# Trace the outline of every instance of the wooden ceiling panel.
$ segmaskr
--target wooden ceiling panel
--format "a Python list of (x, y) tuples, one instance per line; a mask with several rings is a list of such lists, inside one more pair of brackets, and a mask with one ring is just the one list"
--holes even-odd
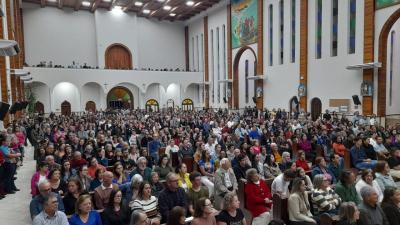
[[(162, 3), (158, 0), (58, 0), (54, 1), (42, 0), (23, 0), (21, 1), (38, 4), (42, 7), (57, 7), (61, 9), (64, 8), (72, 8), (75, 10), (87, 10), (93, 12), (100, 8), (111, 10), (116, 6), (120, 6), (126, 12), (136, 12), (138, 16), (149, 18), (153, 18), (161, 20), (167, 20), (171, 21), (180, 20), (187, 20), (199, 13), (208, 9), (221, 0), (192, 0), (192, 6), (187, 5), (188, 0), (164, 0)], [(83, 6), (84, 2), (90, 2), (90, 6)], [(170, 10), (165, 10), (163, 6), (169, 6)], [(148, 13), (144, 13), (144, 10), (148, 10)]]

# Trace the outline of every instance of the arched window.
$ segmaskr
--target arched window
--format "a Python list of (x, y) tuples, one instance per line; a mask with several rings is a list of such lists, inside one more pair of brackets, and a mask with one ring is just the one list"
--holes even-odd
[(295, 61), (296, 42), (296, 0), (291, 0), (291, 62), (294, 63)]
[(211, 92), (212, 104), (214, 104), (215, 100), (215, 84), (214, 79), (215, 81), (214, 65), (215, 67), (214, 58), (214, 32), (212, 28), (211, 31), (211, 65), (212, 83), (210, 85), (212, 89)]
[(129, 70), (133, 69), (132, 62), (132, 55), (129, 49), (125, 46), (121, 44), (113, 44), (106, 49), (105, 56), (105, 63), (106, 69), (116, 69)]
[(354, 54), (355, 52), (356, 34), (356, 0), (349, 0), (349, 54)]
[(279, 54), (280, 60), (280, 64), (283, 64), (284, 58), (284, 1), (282, 0), (279, 3), (279, 21), (280, 25), (279, 29), (280, 29), (279, 33), (280, 39), (279, 37), (280, 43), (280, 56)]
[(159, 110), (159, 104), (157, 100), (153, 99), (149, 99), (146, 103), (146, 110), (150, 112), (158, 112)]
[(392, 90), (393, 82), (393, 65), (394, 59), (393, 61), (394, 51), (393, 53), (394, 49), (395, 31), (392, 31), (390, 34), (390, 59), (389, 78), (389, 105), (392, 106), (392, 100), (393, 88)]
[(245, 102), (248, 103), (249, 101), (249, 79), (248, 81), (249, 73), (249, 60), (245, 60)]
[(331, 38), (332, 38), (331, 43), (331, 56), (337, 56), (338, 44), (338, 0), (332, 0), (332, 28), (331, 33), (332, 31)]
[(190, 111), (194, 110), (194, 104), (192, 100), (190, 99), (184, 99), (182, 102), (182, 109), (185, 111)]
[(217, 102), (220, 103), (220, 87), (221, 85), (219, 81), (221, 80), (220, 65), (220, 29), (218, 26), (216, 29), (216, 34), (217, 50), (216, 48), (217, 55), (216, 53), (217, 61), (217, 82), (216, 80), (217, 88)]
[[(223, 57), (223, 71), (224, 79), (228, 80), (228, 75), (226, 71), (227, 67), (226, 60), (226, 29), (224, 24), (223, 27), (222, 33), (223, 39)], [(227, 96), (226, 90), (227, 87), (227, 83), (224, 82), (223, 85), (223, 97), (226, 98)]]
[(316, 59), (320, 59), (322, 54), (322, 0), (316, 0), (316, 30), (315, 28), (316, 34)]
[(269, 65), (272, 66), (273, 66), (273, 5), (269, 5)]
[(65, 101), (61, 103), (61, 114), (67, 116), (71, 115), (71, 104), (67, 101)]

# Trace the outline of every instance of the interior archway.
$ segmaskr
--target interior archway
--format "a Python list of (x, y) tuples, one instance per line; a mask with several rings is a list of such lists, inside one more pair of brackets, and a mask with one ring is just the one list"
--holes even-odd
[(108, 92), (107, 97), (107, 107), (113, 109), (133, 109), (134, 104), (134, 100), (132, 92), (127, 88), (122, 86), (118, 86), (113, 88)]
[(92, 101), (87, 101), (89, 102), (86, 102), (85, 110), (89, 112), (96, 112), (96, 103)]
[[(240, 60), (244, 52), (248, 50), (251, 51), (251, 52), (254, 57), (255, 61), (249, 63), (254, 63), (254, 65), (257, 65), (257, 57), (255, 52), (252, 48), (248, 46), (245, 46), (240, 49), (239, 50), (236, 55), (233, 64), (233, 81), (232, 88), (231, 93), (232, 91), (231, 97), (228, 98), (228, 104), (229, 108), (232, 108), (239, 109), (239, 66)], [(252, 97), (254, 96), (250, 96), (250, 98)], [(259, 101), (258, 99), (257, 97), (257, 101)]]
[(382, 66), (378, 70), (378, 80), (377, 103), (377, 112), (378, 116), (386, 116), (386, 98), (387, 92), (386, 88), (387, 72), (387, 45), (390, 31), (395, 23), (397, 22), (400, 17), (400, 9), (397, 9), (387, 20), (383, 26), (379, 36), (379, 49), (378, 61), (382, 63)]
[(45, 113), (44, 112), (44, 104), (42, 102), (38, 101), (35, 103), (35, 112), (41, 114)]
[(322, 103), (320, 99), (318, 98), (313, 98), (311, 101), (311, 116), (313, 121), (317, 120), (320, 115), (321, 115), (322, 111)]
[(132, 55), (129, 49), (125, 46), (117, 43), (110, 46), (106, 49), (105, 56), (105, 68), (108, 69), (127, 70), (131, 70), (133, 69), (132, 62)]
[(66, 116), (70, 116), (71, 114), (71, 106), (70, 102), (66, 101), (64, 101), (63, 103), (62, 101), (61, 108), (61, 114)]

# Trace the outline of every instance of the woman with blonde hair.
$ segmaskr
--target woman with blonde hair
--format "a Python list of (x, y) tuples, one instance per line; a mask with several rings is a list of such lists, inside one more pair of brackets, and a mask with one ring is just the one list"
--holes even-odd
[(246, 220), (243, 212), (240, 208), (240, 202), (236, 193), (230, 192), (224, 196), (224, 208), (216, 217), (216, 218), (218, 225), (228, 225), (232, 224), (239, 225), (247, 225)]
[(354, 202), (345, 202), (341, 204), (339, 211), (340, 221), (336, 224), (341, 225), (355, 225), (359, 219), (360, 215), (360, 213), (357, 207)]
[(308, 194), (306, 190), (306, 185), (304, 180), (300, 178), (295, 178), (293, 182), (292, 189), (291, 193), (288, 200), (288, 206), (289, 218), (292, 225), (310, 225), (317, 224), (316, 220), (313, 217), (310, 210), (310, 204), (308, 200)]

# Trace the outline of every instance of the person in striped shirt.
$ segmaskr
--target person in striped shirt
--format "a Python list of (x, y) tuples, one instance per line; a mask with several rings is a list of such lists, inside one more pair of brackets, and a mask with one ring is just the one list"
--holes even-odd
[(319, 174), (314, 177), (314, 188), (315, 188), (312, 193), (312, 201), (314, 204), (314, 210), (317, 215), (322, 215), (320, 214), (327, 213), (333, 215), (339, 214), (338, 213), (338, 208), (341, 204), (341, 200), (339, 196), (334, 191), (330, 186), (330, 181), (323, 174)]
[(131, 207), (132, 211), (138, 210), (142, 210), (143, 211), (147, 214), (147, 216), (151, 221), (151, 225), (158, 225), (160, 224), (161, 216), (158, 209), (158, 200), (156, 197), (151, 195), (151, 185), (146, 181), (145, 181), (141, 183), (138, 194), (138, 198), (134, 201), (132, 206)]

